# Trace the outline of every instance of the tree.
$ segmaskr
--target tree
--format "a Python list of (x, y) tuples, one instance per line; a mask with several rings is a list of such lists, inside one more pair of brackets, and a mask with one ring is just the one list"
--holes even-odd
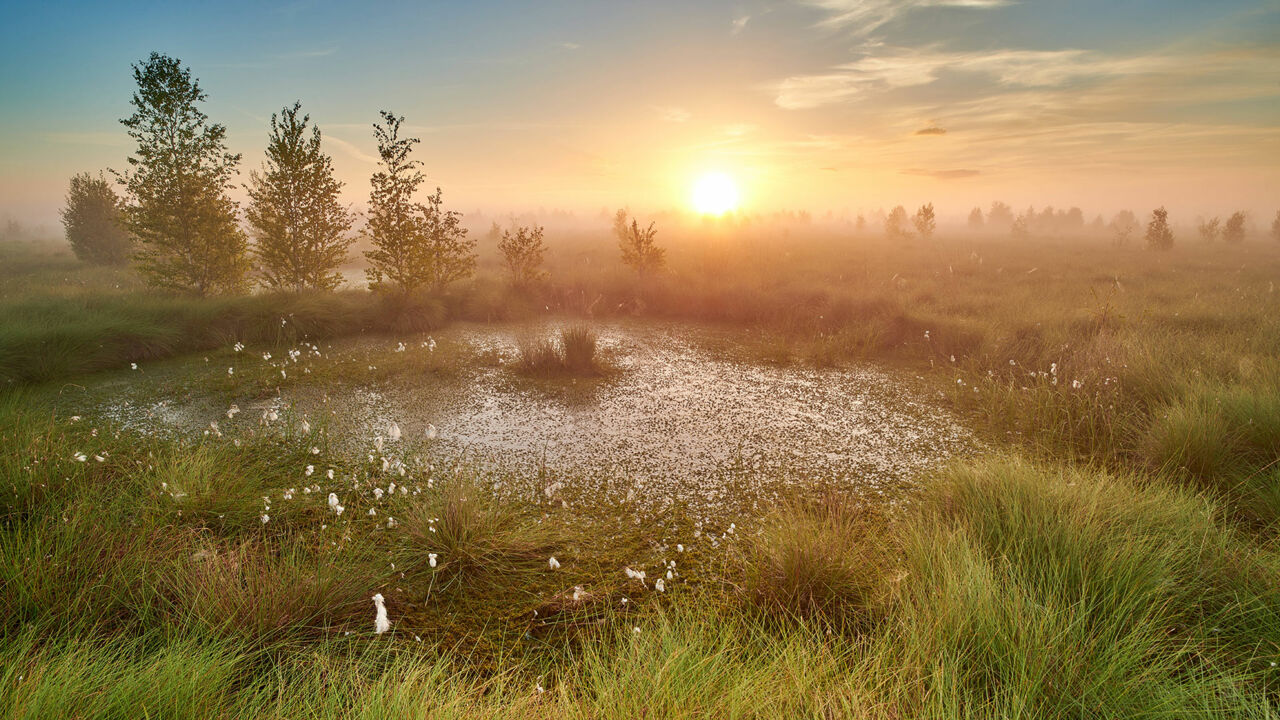
[(893, 208), (885, 220), (885, 230), (886, 236), (890, 239), (898, 240), (908, 238), (910, 233), (907, 227), (908, 220), (906, 211), (904, 207), (900, 205)]
[(511, 276), (511, 284), (516, 287), (526, 287), (536, 282), (546, 274), (540, 267), (546, 250), (543, 240), (543, 227), (536, 225), (532, 227), (521, 226), (512, 231), (504, 231), (498, 245)]
[(428, 197), (424, 212), (425, 243), (428, 262), (428, 280), (432, 289), (438, 293), (450, 283), (468, 278), (474, 274), (476, 265), (475, 241), (467, 238), (468, 230), (461, 226), (462, 213), (443, 210), (442, 190), (438, 186), (436, 192)]
[(60, 212), (67, 238), (76, 256), (83, 261), (98, 264), (123, 264), (128, 261), (132, 247), (132, 239), (123, 225), (122, 203), (109, 182), (101, 173), (95, 177), (86, 172), (71, 177), (65, 208)]
[(856, 216), (855, 225), (855, 232), (860, 235), (865, 231), (866, 224), (866, 220), (862, 213), (860, 213)]
[(1128, 209), (1119, 211), (1110, 223), (1113, 233), (1113, 241), (1116, 246), (1124, 246), (1140, 226), (1135, 214)]
[(1276, 216), (1271, 226), (1271, 233), (1273, 238), (1280, 243), (1280, 211), (1277, 211)]
[(1173, 233), (1168, 223), (1168, 214), (1165, 208), (1161, 207), (1153, 211), (1152, 218), (1148, 225), (1146, 233), (1146, 241), (1149, 249), (1168, 250), (1174, 246), (1174, 238)]
[(1010, 227), (1011, 236), (1019, 240), (1027, 240), (1030, 236), (1031, 224), (1036, 216), (1034, 209), (1029, 207), (1027, 211), (1018, 215), (1013, 221)]
[(139, 146), (128, 160), (131, 169), (118, 176), (130, 196), (123, 213), (126, 228), (142, 243), (135, 257), (145, 279), (153, 286), (204, 294), (240, 289), (249, 268), (246, 237), (236, 223), (237, 206), (227, 194), (241, 156), (227, 152), (224, 125), (211, 124), (196, 104), (205, 101), (207, 96), (178, 60), (153, 52), (145, 63), (132, 66), (137, 88), (132, 97), (133, 115), (120, 121)]
[(1085, 222), (1083, 212), (1079, 207), (1071, 207), (1063, 217), (1063, 224), (1068, 231), (1079, 232), (1085, 227)]
[(1212, 218), (1203, 220), (1198, 224), (1198, 231), (1203, 240), (1207, 242), (1212, 242), (1217, 239), (1219, 234), (1220, 218), (1216, 216)]
[(1238, 211), (1230, 216), (1225, 225), (1222, 234), (1223, 238), (1225, 242), (1235, 244), (1243, 241), (1245, 234), (1245, 227), (1246, 213)]
[(912, 221), (919, 235), (925, 240), (930, 239), (936, 227), (936, 222), (933, 205), (928, 203), (919, 208)]
[(978, 231), (982, 229), (984, 225), (984, 218), (981, 208), (975, 206), (971, 211), (968, 217), (968, 226), (971, 230)]
[(364, 253), (371, 263), (366, 273), (372, 288), (381, 289), (389, 282), (405, 295), (426, 284), (439, 290), (449, 282), (469, 276), (474, 269), (473, 241), (466, 240), (466, 230), (460, 226), (461, 213), (443, 210), (440, 187), (425, 206), (412, 200), (425, 177), (419, 169), (420, 161), (408, 159), (412, 147), (420, 141), (416, 138), (401, 138), (399, 132), (404, 119), (386, 110), (380, 112), (384, 124), (373, 124), (382, 168), (372, 176), (367, 233), (374, 247)]
[(347, 258), (347, 251), (353, 241), (347, 234), (353, 223), (353, 215), (339, 203), (339, 194), (343, 184), (334, 178), (331, 158), (322, 151), (320, 129), (312, 124), (308, 135), (309, 115), (299, 116), (300, 102), (271, 116), (266, 162), (262, 173), (252, 173), (248, 190), (251, 200), (245, 214), (257, 240), (254, 251), (259, 261), (262, 278), (272, 288), (332, 290), (341, 283), (341, 275), (335, 271)]
[(622, 261), (637, 272), (642, 280), (661, 269), (665, 263), (665, 249), (658, 247), (655, 242), (656, 230), (652, 221), (647, 228), (640, 228), (636, 220), (632, 219), (629, 226), (626, 222), (628, 215), (625, 210), (618, 210), (614, 218), (613, 229), (618, 238)]
[(1009, 228), (1013, 223), (1015, 219), (1011, 206), (999, 201), (994, 201), (987, 215), (987, 224), (993, 228)]

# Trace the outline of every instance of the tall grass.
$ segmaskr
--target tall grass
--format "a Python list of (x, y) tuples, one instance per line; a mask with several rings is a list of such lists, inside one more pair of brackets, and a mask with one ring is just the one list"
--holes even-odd
[[(0, 395), (0, 715), (8, 717), (1083, 717), (1274, 717), (1280, 647), (1280, 559), (1271, 535), (1280, 512), (1280, 320), (1270, 283), (1279, 264), (1274, 249), (1181, 250), (1161, 257), (1061, 243), (974, 242), (895, 247), (834, 237), (784, 245), (748, 240), (729, 253), (707, 248), (672, 258), (672, 275), (638, 288), (607, 272), (581, 278), (568, 270), (545, 288), (544, 307), (598, 313), (643, 307), (653, 316), (734, 323), (769, 330), (760, 346), (774, 361), (830, 365), (864, 357), (907, 363), (1011, 453), (964, 461), (924, 478), (910, 504), (891, 513), (872, 513), (845, 498), (786, 500), (712, 557), (680, 554), (681, 583), (662, 593), (624, 578), (619, 569), (639, 557), (675, 555), (632, 529), (651, 521), (623, 511), (609, 524), (573, 505), (553, 509), (484, 483), (430, 474), (439, 484), (377, 504), (369, 494), (390, 481), (373, 465), (324, 451), (348, 510), (339, 518), (320, 499), (289, 505), (280, 491), (304, 483), (312, 442), (287, 433), (250, 432), (236, 443), (118, 433), (109, 425), (54, 416), (36, 392)], [(363, 294), (197, 301), (145, 295), (124, 275), (36, 262), (0, 287), (0, 373), (14, 385), (243, 340), (270, 341), (433, 326), (448, 316), (504, 317), (507, 300), (481, 283), (454, 296), (388, 303)], [(594, 334), (570, 329), (529, 349), (530, 367), (579, 372), (595, 361)], [(372, 593), (387, 595), (393, 632), (372, 634)], [(545, 613), (572, 606), (578, 584), (591, 600), (591, 612), (551, 621)]]
[(558, 340), (546, 338), (528, 337), (521, 338), (518, 348), (517, 368), (524, 374), (538, 376), (555, 376), (559, 375), (588, 376), (601, 375), (606, 369), (597, 356), (597, 335), (592, 329), (584, 325), (576, 325), (559, 329)]

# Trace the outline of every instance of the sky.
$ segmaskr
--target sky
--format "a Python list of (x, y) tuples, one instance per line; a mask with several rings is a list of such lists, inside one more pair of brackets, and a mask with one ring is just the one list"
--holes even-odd
[(803, 210), (844, 214), (933, 201), (944, 219), (998, 199), (1016, 206), (1081, 206), (1088, 215), (1166, 205), (1174, 218), (1247, 209), (1263, 220), (1280, 209), (1280, 0), (794, 0), (599, 2), (217, 2), (14, 3), (2, 0), (0, 32), (0, 214), (33, 223), (54, 223), (72, 173), (123, 168), (132, 146), (118, 119), (129, 116), (133, 65), (155, 50), (181, 59), (209, 95), (203, 110), (228, 129), (229, 146), (244, 155), (242, 171), (261, 166), (270, 115), (296, 99), (319, 125), (350, 204), (364, 206), (377, 160), (371, 126), (383, 108), (404, 116), (431, 184), (443, 187), (447, 206), (496, 213), (562, 209), (585, 214), (627, 205), (639, 212), (689, 208), (690, 187), (707, 172), (723, 173), (737, 184), (744, 211)]

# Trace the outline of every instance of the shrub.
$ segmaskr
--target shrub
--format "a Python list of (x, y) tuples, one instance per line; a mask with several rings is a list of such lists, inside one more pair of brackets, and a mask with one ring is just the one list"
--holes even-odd
[(615, 216), (614, 231), (618, 238), (622, 261), (636, 271), (641, 280), (661, 270), (665, 264), (665, 250), (655, 243), (656, 230), (652, 221), (647, 228), (641, 228), (636, 220), (632, 219), (630, 225), (626, 224), (627, 214), (625, 210), (619, 210)]
[(132, 238), (123, 226), (122, 203), (105, 178), (100, 173), (97, 178), (85, 172), (71, 177), (66, 206), (61, 212), (67, 238), (78, 259), (95, 264), (125, 264), (132, 249)]
[(512, 231), (503, 231), (498, 246), (510, 276), (510, 281), (513, 287), (527, 287), (536, 283), (545, 276), (545, 272), (541, 267), (546, 248), (543, 239), (544, 228), (536, 225), (531, 228), (523, 226), (516, 228)]

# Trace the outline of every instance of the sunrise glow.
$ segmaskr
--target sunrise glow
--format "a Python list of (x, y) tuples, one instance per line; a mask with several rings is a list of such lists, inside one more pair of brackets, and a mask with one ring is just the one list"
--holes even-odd
[(713, 172), (700, 176), (693, 187), (691, 198), (693, 208), (699, 213), (707, 215), (720, 215), (737, 209), (740, 201), (740, 195), (736, 184), (730, 176), (721, 172)]

